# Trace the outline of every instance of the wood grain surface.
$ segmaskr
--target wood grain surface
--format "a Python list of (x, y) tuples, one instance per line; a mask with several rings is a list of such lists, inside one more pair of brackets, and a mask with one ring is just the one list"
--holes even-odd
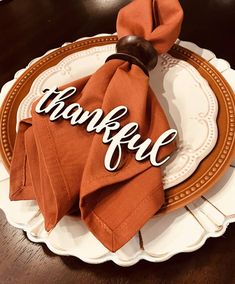
[[(204, 246), (196, 252), (178, 255), (166, 262), (157, 264), (142, 261), (134, 266), (127, 268), (122, 268), (110, 262), (98, 265), (90, 265), (71, 257), (60, 257), (50, 252), (45, 245), (31, 243), (22, 231), (11, 227), (7, 222), (4, 215), (0, 210), (0, 283), (115, 283), (216, 283), (235, 283), (235, 225), (231, 225), (223, 237), (208, 240)], [(27, 65), (30, 60), (45, 53), (49, 49), (57, 47), (67, 41), (71, 42), (82, 36), (91, 36), (102, 32), (111, 33), (115, 31), (115, 21), (118, 10), (130, 1), (118, 0), (71, 0), (67, 1), (57, 0), (12, 0), (0, 6), (0, 87), (7, 81), (12, 79), (16, 71)], [(235, 55), (234, 51), (235, 41), (235, 0), (180, 0), (185, 11), (185, 18), (180, 39), (192, 41), (203, 47), (214, 51), (216, 55), (229, 61), (235, 69)]]

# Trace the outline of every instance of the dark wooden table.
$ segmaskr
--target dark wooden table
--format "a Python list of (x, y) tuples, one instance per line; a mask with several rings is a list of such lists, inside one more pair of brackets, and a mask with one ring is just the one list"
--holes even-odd
[[(98, 265), (90, 265), (71, 257), (62, 257), (55, 255), (48, 250), (46, 246), (32, 243), (28, 240), (23, 232), (12, 227), (7, 222), (4, 214), (0, 211), (0, 283), (121, 283), (200, 283), (226, 284), (235, 283), (235, 225), (231, 225), (223, 237), (208, 240), (204, 246), (196, 252), (178, 255), (166, 262), (158, 264), (150, 263), (143, 261), (132, 267), (126, 268), (121, 268), (111, 262)], [(30, 60), (43, 54), (49, 49), (61, 46), (65, 42), (73, 41), (83, 36), (89, 36), (104, 32), (111, 33), (115, 31), (115, 21), (118, 9), (130, 1), (124, 0), (71, 0), (67, 1), (57, 0), (14, 0), (0, 6), (0, 87), (7, 81), (13, 78), (15, 72), (26, 65)], [(217, 56), (228, 60), (235, 69), (235, 0), (180, 0), (185, 11), (185, 18), (180, 39), (192, 41), (203, 47), (214, 51)]]

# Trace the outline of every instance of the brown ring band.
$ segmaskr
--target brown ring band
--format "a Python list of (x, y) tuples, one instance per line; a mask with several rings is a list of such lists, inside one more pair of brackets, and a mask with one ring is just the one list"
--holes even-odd
[(107, 60), (107, 61), (111, 59), (120, 59), (125, 60), (133, 64), (135, 64), (141, 68), (148, 77), (149, 75), (148, 71), (154, 69), (157, 64), (158, 60), (158, 56), (157, 52), (151, 42), (141, 37), (134, 35), (128, 35), (119, 39), (116, 45), (116, 55), (111, 55)]
[(149, 76), (149, 74), (148, 70), (144, 64), (136, 57), (132, 55), (124, 53), (116, 53), (111, 55), (106, 59), (105, 63), (106, 62), (107, 62), (113, 59), (119, 59), (127, 61), (132, 64), (134, 64), (140, 67), (147, 76)]

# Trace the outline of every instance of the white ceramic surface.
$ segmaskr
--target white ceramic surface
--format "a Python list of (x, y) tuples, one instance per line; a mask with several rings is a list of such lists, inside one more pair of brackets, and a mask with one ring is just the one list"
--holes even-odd
[[(217, 128), (216, 121), (218, 106), (216, 98), (210, 87), (205, 79), (201, 77), (198, 71), (185, 61), (176, 59), (167, 54), (160, 56), (157, 67), (151, 72), (150, 79), (150, 84), (162, 106), (168, 118), (171, 128), (178, 129), (178, 149), (168, 164), (163, 166), (164, 172), (164, 178), (163, 180), (165, 189), (175, 186), (190, 176), (196, 169), (201, 161), (208, 155), (215, 145), (217, 140)], [(31, 116), (31, 107), (36, 98), (40, 97), (44, 89), (56, 86), (60, 86), (93, 73), (102, 65), (110, 54), (115, 53), (115, 44), (109, 44), (107, 45), (94, 47), (83, 51), (74, 53), (66, 57), (58, 64), (41, 73), (34, 82), (29, 93), (22, 102), (18, 110), (17, 119), (18, 122), (23, 119)]]
[[(32, 201), (24, 201), (10, 202), (8, 197), (9, 191), (9, 176), (0, 160), (0, 207), (4, 212), (9, 223), (18, 228), (25, 230), (29, 239), (35, 242), (41, 242), (46, 243), (50, 250), (59, 255), (72, 255), (90, 263), (101, 263), (105, 261), (111, 260), (121, 266), (129, 266), (134, 264), (143, 259), (154, 262), (160, 262), (168, 259), (177, 253), (193, 251), (201, 247), (208, 237), (217, 237), (223, 235), (229, 223), (235, 222), (235, 171), (231, 166), (217, 185), (203, 196), (186, 207), (175, 211), (164, 216), (157, 216), (153, 218), (142, 228), (141, 233), (143, 241), (143, 250), (139, 245), (139, 236), (137, 235), (122, 248), (115, 253), (109, 252), (86, 228), (78, 218), (66, 216), (59, 223), (49, 234), (44, 229), (43, 219), (36, 203)], [(217, 66), (218, 66), (217, 60), (214, 54), (209, 51), (201, 49), (193, 44), (181, 41), (180, 44), (196, 52)], [(222, 73), (226, 72), (226, 75), (230, 80), (231, 87), (235, 89), (235, 76), (234, 71), (229, 68), (227, 61), (220, 61), (220, 69)], [(4, 86), (1, 92), (0, 99), (0, 103), (19, 74), (23, 71), (17, 73), (15, 79)]]

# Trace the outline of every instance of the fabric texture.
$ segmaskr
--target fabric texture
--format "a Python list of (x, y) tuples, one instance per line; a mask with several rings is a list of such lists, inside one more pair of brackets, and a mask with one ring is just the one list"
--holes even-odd
[[(164, 202), (161, 168), (152, 166), (149, 160), (137, 162), (133, 153), (124, 148), (120, 168), (114, 172), (107, 171), (104, 166), (104, 158), (109, 145), (102, 144), (102, 133), (88, 133), (84, 126), (71, 126), (69, 122), (61, 119), (51, 123), (48, 115), (41, 115), (35, 112), (36, 101), (32, 108), (32, 118), (21, 121), (16, 139), (10, 174), (10, 200), (36, 200), (45, 219), (45, 227), (47, 231), (52, 230), (63, 216), (79, 210), (82, 219), (93, 234), (111, 251), (116, 251), (132, 238), (138, 231), (160, 208)], [(149, 79), (139, 67), (121, 60), (115, 59), (107, 62), (92, 75), (62, 87), (75, 86), (78, 91), (72, 102), (78, 102), (85, 110), (92, 111), (97, 108), (101, 108), (106, 114), (117, 106), (126, 106), (129, 110), (128, 115), (121, 121), (121, 125), (136, 121), (139, 125), (139, 132), (143, 139), (151, 138), (155, 142), (161, 134), (170, 128), (162, 109), (149, 85)], [(159, 54), (167, 52), (171, 47), (179, 35), (183, 14), (178, 0), (135, 0), (120, 10), (117, 21), (117, 32), (119, 38), (128, 35), (137, 35), (150, 41)], [(161, 148), (158, 159), (168, 156), (174, 149), (176, 144), (172, 143)]]

